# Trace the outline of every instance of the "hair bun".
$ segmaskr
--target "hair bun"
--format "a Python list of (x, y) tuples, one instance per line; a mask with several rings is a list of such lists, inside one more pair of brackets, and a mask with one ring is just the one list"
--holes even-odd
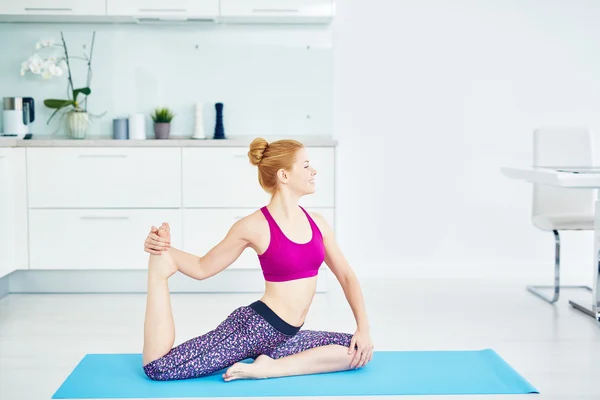
[(258, 137), (251, 142), (249, 151), (248, 152), (248, 156), (251, 164), (256, 165), (260, 163), (269, 144), (264, 138)]

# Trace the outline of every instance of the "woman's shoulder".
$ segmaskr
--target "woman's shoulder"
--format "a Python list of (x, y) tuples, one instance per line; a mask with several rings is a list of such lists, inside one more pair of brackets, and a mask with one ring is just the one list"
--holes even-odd
[(268, 222), (262, 213), (263, 212), (259, 209), (237, 220), (234, 224), (239, 232), (244, 236), (252, 241), (256, 240), (259, 237), (265, 233), (269, 229)]
[(314, 222), (321, 232), (323, 236), (329, 235), (332, 231), (332, 229), (326, 218), (324, 217), (320, 214), (316, 212), (312, 211), (307, 211), (310, 216)]

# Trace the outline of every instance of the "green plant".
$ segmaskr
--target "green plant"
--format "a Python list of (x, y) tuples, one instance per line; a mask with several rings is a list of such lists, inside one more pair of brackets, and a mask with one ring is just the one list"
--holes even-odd
[[(72, 77), (70, 59), (68, 52), (67, 45), (62, 31), (61, 33), (62, 46), (64, 49), (64, 58), (61, 59), (66, 63), (68, 74), (68, 94), (67, 99), (48, 99), (44, 100), (44, 103), (48, 108), (55, 109), (54, 113), (50, 117), (47, 122), (49, 123), (54, 116), (62, 109), (72, 106), (74, 111), (81, 112), (87, 112), (87, 96), (91, 95), (91, 90), (89, 86), (91, 82), (91, 64), (94, 45), (95, 31), (93, 34), (89, 57), (85, 53), (83, 57), (73, 57), (71, 58), (81, 59), (87, 62), (88, 69), (87, 74), (86, 86), (81, 88), (75, 88)], [(84, 98), (80, 103), (79, 98), (80, 95), (84, 95)], [(80, 105), (85, 102), (85, 110)]]
[(170, 109), (166, 108), (156, 108), (151, 116), (154, 122), (157, 123), (170, 123), (174, 117), (174, 114)]

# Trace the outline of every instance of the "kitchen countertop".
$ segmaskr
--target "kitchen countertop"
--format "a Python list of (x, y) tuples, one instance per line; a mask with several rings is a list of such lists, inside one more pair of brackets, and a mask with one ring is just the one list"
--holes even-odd
[[(71, 139), (64, 137), (39, 136), (27, 140), (4, 137), (0, 137), (0, 147), (245, 147), (249, 145), (255, 136), (229, 138), (217, 140), (213, 139), (202, 139), (176, 138), (159, 140), (155, 139), (139, 140), (116, 140), (109, 137), (91, 137), (84, 139)], [(298, 140), (306, 146), (319, 147), (333, 147), (337, 145), (337, 140), (331, 138), (326, 136), (311, 136), (297, 137), (291, 136), (290, 139)], [(280, 139), (284, 139), (284, 137), (263, 137), (270, 142)]]

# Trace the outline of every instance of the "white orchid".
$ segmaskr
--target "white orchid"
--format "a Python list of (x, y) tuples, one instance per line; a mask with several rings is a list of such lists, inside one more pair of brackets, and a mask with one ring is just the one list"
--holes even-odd
[(58, 77), (63, 76), (64, 71), (63, 70), (61, 67), (55, 64), (50, 64), (48, 68), (48, 73), (49, 71), (52, 76), (56, 76)]
[(63, 58), (55, 54), (54, 54), (47, 58), (42, 59), (36, 52), (21, 64), (20, 75), (23, 76), (28, 72), (41, 76), (45, 79), (49, 79), (53, 77), (59, 77), (64, 75), (64, 71), (59, 64), (62, 64)]
[(42, 70), (42, 66), (44, 62), (38, 54), (37, 53), (33, 55), (28, 59), (29, 66), (29, 70), (33, 73), (36, 74), (40, 74)]
[(23, 61), (21, 65), (20, 75), (22, 76), (26, 75), (25, 74), (29, 69), (29, 65), (28, 61)]
[(42, 40), (37, 43), (36, 44), (36, 50), (38, 50), (42, 48), (50, 47), (54, 46), (55, 41), (52, 39), (45, 39), (47, 40)]
[[(48, 120), (48, 122), (59, 112), (65, 108), (84, 109), (87, 113), (87, 98), (91, 93), (90, 85), (91, 77), (91, 55), (94, 47), (95, 31), (92, 37), (92, 43), (88, 58), (86, 51), (84, 57), (78, 56), (68, 56), (67, 45), (63, 33), (62, 31), (60, 43), (55, 44), (55, 40), (49, 39), (40, 40), (36, 44), (36, 53), (20, 64), (20, 75), (24, 76), (29, 72), (40, 77), (44, 80), (48, 80), (54, 77), (62, 77), (66, 75), (68, 92), (67, 98), (52, 98), (44, 100), (44, 105), (51, 109), (55, 110)], [(85, 85), (81, 86), (74, 86), (73, 77), (71, 71), (71, 59), (76, 60), (83, 60), (87, 65), (88, 72)], [(37, 52), (38, 51), (44, 56), (40, 56)]]

